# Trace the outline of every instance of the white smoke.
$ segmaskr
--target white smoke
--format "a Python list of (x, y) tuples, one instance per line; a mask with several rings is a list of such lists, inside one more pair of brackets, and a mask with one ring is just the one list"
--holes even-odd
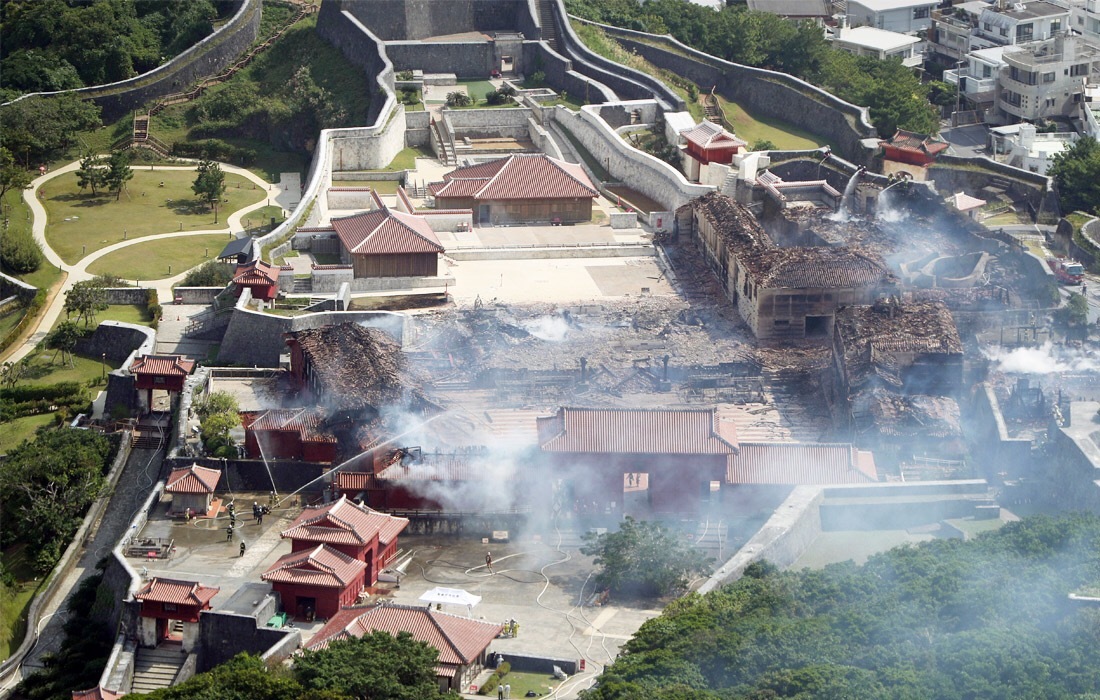
[(562, 316), (543, 316), (534, 319), (523, 321), (520, 325), (533, 336), (542, 340), (550, 342), (563, 342), (569, 334), (570, 324)]
[(1079, 349), (1060, 349), (1056, 353), (1052, 344), (1048, 342), (1038, 347), (1023, 347), (1010, 350), (1000, 347), (996, 347), (985, 350), (987, 357), (997, 363), (997, 370), (1008, 373), (1031, 374), (1037, 375), (1070, 372), (1100, 371), (1100, 354), (1094, 351)]

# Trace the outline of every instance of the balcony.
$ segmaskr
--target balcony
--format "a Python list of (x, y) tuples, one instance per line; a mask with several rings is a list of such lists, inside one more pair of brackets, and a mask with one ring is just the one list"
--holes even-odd
[(968, 19), (964, 19), (953, 15), (953, 10), (947, 11), (934, 10), (931, 14), (931, 18), (937, 25), (942, 24), (964, 30), (968, 33), (975, 24)]
[(943, 80), (949, 84), (958, 85), (961, 77), (964, 83), (963, 94), (975, 99), (980, 95), (984, 95), (990, 93), (995, 90), (997, 81), (996, 77), (984, 78), (971, 77), (968, 73), (968, 69), (964, 67), (960, 69), (945, 70), (943, 76)]

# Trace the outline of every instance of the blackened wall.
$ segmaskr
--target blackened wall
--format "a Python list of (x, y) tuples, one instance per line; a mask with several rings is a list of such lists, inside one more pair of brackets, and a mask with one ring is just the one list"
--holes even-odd
[(473, 31), (489, 32), (503, 30), (524, 32), (529, 38), (536, 38), (537, 31), (526, 0), (325, 0), (324, 4), (336, 4), (352, 13), (383, 41), (417, 40), (429, 37)]

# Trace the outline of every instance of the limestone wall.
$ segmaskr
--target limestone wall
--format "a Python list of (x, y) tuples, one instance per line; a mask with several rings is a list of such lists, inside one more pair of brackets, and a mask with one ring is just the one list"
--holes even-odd
[(618, 99), (613, 90), (602, 83), (574, 70), (572, 61), (543, 43), (525, 43), (524, 48), (524, 58), (526, 65), (533, 66), (532, 71), (541, 70), (546, 75), (546, 84), (558, 92), (566, 92), (589, 103), (596, 103), (612, 101)]
[(460, 142), (463, 137), (476, 138), (507, 137), (520, 139), (529, 137), (529, 120), (532, 113), (530, 109), (523, 107), (485, 110), (464, 110), (444, 109), (442, 113), (454, 130), (456, 141)]
[(111, 288), (105, 289), (107, 303), (113, 305), (145, 305), (147, 301), (147, 289), (139, 287), (124, 287), (122, 288)]
[(652, 257), (656, 255), (654, 246), (646, 243), (630, 244), (609, 243), (601, 245), (578, 245), (574, 244), (513, 246), (497, 248), (453, 249), (447, 252), (448, 257), (458, 261), (495, 260), (561, 259), (570, 258)]
[(341, 267), (325, 270), (315, 270), (313, 278), (313, 291), (317, 293), (334, 293), (339, 291), (343, 285), (347, 285), (351, 293), (357, 293), (442, 288), (455, 285), (455, 279), (449, 275), (430, 277), (393, 277), (371, 278), (355, 278), (351, 267)]
[[(263, 655), (273, 648), (284, 649), (286, 657), (301, 644), (301, 633), (295, 628), (274, 629), (263, 626), (266, 621), (259, 621), (254, 617), (215, 611), (205, 613), (200, 617), (199, 634), (200, 657), (198, 671), (203, 672), (228, 661), (239, 653), (246, 652), (256, 655)], [(280, 661), (275, 658), (271, 661)]]
[(715, 85), (719, 94), (732, 101), (750, 105), (765, 116), (787, 121), (827, 140), (838, 153), (859, 164), (868, 164), (873, 153), (862, 147), (861, 139), (876, 136), (866, 108), (853, 105), (807, 82), (783, 73), (732, 63), (691, 48), (672, 38), (603, 25), (597, 25), (629, 49), (637, 53), (656, 65), (692, 81), (704, 89)]
[[(494, 68), (498, 68), (493, 44), (484, 41), (454, 42), (386, 41), (385, 50), (397, 71), (422, 69), (426, 72), (445, 70), (461, 79), (471, 78), (486, 79)], [(484, 99), (484, 95), (477, 95), (478, 99)]]
[(154, 351), (155, 331), (148, 327), (111, 320), (107, 320), (100, 323), (91, 336), (79, 340), (76, 346), (77, 353), (90, 358), (100, 358), (104, 356), (113, 363), (122, 363), (133, 354), (150, 354)]
[(180, 303), (194, 305), (209, 304), (213, 303), (215, 298), (225, 289), (221, 287), (176, 287), (174, 290), (175, 297), (179, 299)]
[(0, 297), (6, 297), (10, 295), (18, 296), (20, 299), (27, 300), (33, 299), (37, 292), (37, 288), (22, 281), (16, 278), (0, 272)]
[(456, 210), (455, 213), (438, 213), (416, 212), (422, 214), (431, 229), (437, 232), (454, 232), (463, 227), (468, 231), (472, 226), (473, 215), (472, 210)]
[(373, 203), (370, 187), (360, 188), (329, 188), (326, 193), (327, 205), (329, 209), (370, 209)]
[(669, 164), (629, 146), (595, 113), (597, 106), (587, 106), (575, 113), (559, 105), (552, 113), (553, 121), (569, 133), (602, 165), (609, 168), (612, 179), (631, 183), (633, 188), (661, 204), (668, 210), (674, 210), (691, 200), (708, 192), (714, 188), (688, 182), (680, 172)]
[[(171, 93), (183, 91), (199, 80), (216, 75), (229, 65), (257, 39), (261, 16), (261, 0), (230, 0), (236, 4), (236, 11), (228, 21), (206, 38), (166, 63), (152, 70), (124, 81), (78, 89), (73, 91), (82, 98), (91, 100), (101, 108), (104, 123), (112, 122), (152, 100)], [(62, 92), (34, 93), (34, 95), (53, 96)], [(31, 95), (25, 95), (17, 99), (23, 99)]]
[(406, 146), (426, 146), (430, 145), (431, 138), (430, 127), (430, 120), (431, 116), (429, 112), (425, 111), (416, 112), (406, 111), (405, 116), (406, 127), (405, 134), (405, 142)]
[(342, 10), (351, 11), (376, 34), (386, 41), (409, 41), (476, 30), (488, 33), (499, 30), (523, 32), (530, 38), (537, 38), (538, 27), (528, 0), (341, 0), (337, 3)]

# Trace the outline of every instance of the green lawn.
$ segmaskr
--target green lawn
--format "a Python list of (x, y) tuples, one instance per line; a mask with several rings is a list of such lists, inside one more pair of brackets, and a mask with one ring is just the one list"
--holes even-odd
[[(281, 223), (285, 221), (284, 210), (279, 205), (268, 205), (248, 213), (242, 223), (251, 235), (261, 235), (268, 232)], [(271, 223), (271, 218), (275, 218), (275, 226), (273, 227)]]
[[(103, 321), (111, 320), (145, 326), (149, 326), (151, 322), (147, 316), (147, 307), (143, 305), (109, 305), (107, 309), (96, 314), (94, 321), (86, 327), (93, 330)], [(58, 319), (51, 331), (59, 324), (69, 319), (60, 315)]]
[(103, 363), (100, 358), (91, 359), (77, 355), (73, 357), (73, 366), (69, 365), (68, 360), (64, 361), (56, 350), (44, 350), (33, 355), (28, 373), (20, 380), (20, 384), (40, 385), (67, 382), (75, 382), (88, 384), (94, 380), (100, 380), (105, 373), (118, 368), (120, 364), (109, 361)]
[(750, 146), (758, 140), (768, 140), (776, 145), (777, 150), (805, 150), (814, 149), (826, 145), (825, 141), (814, 135), (788, 123), (752, 114), (736, 103), (720, 100), (726, 118), (732, 126), (736, 136), (747, 142)]
[(313, 258), (318, 265), (337, 265), (342, 264), (341, 262), (340, 255), (335, 253), (312, 253)]
[(390, 164), (380, 170), (389, 172), (415, 169), (415, 157), (435, 158), (435, 154), (428, 148), (422, 147), (407, 147), (397, 154)]
[[(30, 209), (26, 203), (20, 191), (9, 191), (3, 195), (2, 206), (3, 217), (8, 220), (8, 231), (2, 235), (18, 235), (23, 234), (30, 235), (31, 228)], [(48, 288), (58, 281), (62, 273), (44, 260), (38, 270), (32, 273), (14, 275), (23, 281), (39, 288)], [(8, 270), (4, 269), (5, 274), (13, 274)]]
[(207, 234), (164, 239), (136, 244), (106, 255), (90, 265), (88, 271), (93, 274), (111, 274), (126, 280), (155, 280), (175, 276), (211, 259), (219, 253), (230, 239), (227, 234)]
[(80, 193), (75, 174), (66, 174), (44, 185), (45, 205), (48, 214), (47, 241), (66, 262), (75, 263), (89, 253), (122, 240), (181, 230), (195, 230), (224, 228), (227, 215), (266, 198), (267, 191), (255, 188), (253, 183), (238, 175), (226, 174), (226, 200), (219, 207), (217, 224), (207, 206), (198, 200), (190, 189), (195, 177), (193, 171), (136, 170), (127, 192), (116, 202), (114, 195), (92, 196), (90, 192)]
[(38, 428), (53, 423), (55, 419), (54, 413), (42, 414), (24, 417), (5, 422), (0, 424), (0, 454), (5, 454), (26, 440), (31, 439)]
[(11, 573), (16, 580), (15, 595), (4, 601), (0, 609), (0, 623), (9, 626), (12, 631), (9, 642), (0, 644), (0, 659), (7, 659), (16, 648), (22, 643), (26, 628), (26, 615), (28, 606), (41, 585), (45, 583), (46, 577), (36, 575), (32, 568), (24, 545), (14, 545), (3, 552), (3, 561), (5, 570)]
[[(551, 689), (558, 686), (561, 682), (554, 679), (552, 675), (546, 674), (513, 671), (504, 676), (502, 684), (506, 683), (511, 686), (511, 698), (523, 698), (528, 691), (534, 691), (541, 696), (548, 694)], [(489, 697), (496, 697), (495, 689)]]
[(3, 338), (21, 321), (25, 314), (25, 307), (17, 306), (10, 311), (0, 316), (0, 338)]
[(331, 186), (335, 188), (344, 187), (370, 187), (380, 194), (392, 195), (396, 193), (398, 188), (402, 183), (397, 180), (367, 180), (363, 181), (347, 180), (334, 180)]

